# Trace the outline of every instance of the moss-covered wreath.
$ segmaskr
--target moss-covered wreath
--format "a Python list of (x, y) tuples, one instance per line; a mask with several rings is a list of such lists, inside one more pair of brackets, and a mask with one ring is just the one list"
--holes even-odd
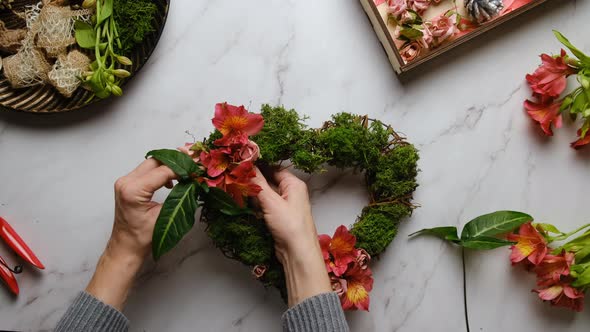
[[(264, 119), (264, 126), (261, 132), (251, 139), (260, 146), (260, 158), (256, 164), (280, 165), (289, 159), (294, 167), (306, 173), (313, 173), (324, 170), (326, 164), (342, 169), (351, 168), (364, 173), (369, 196), (369, 204), (364, 208), (351, 228), (351, 233), (357, 237), (356, 247), (365, 249), (372, 257), (382, 253), (395, 237), (400, 220), (411, 214), (414, 206), (411, 202), (413, 192), (418, 185), (416, 181), (418, 154), (417, 150), (388, 125), (368, 117), (342, 113), (335, 115), (319, 129), (311, 129), (306, 126), (302, 117), (294, 110), (264, 105), (261, 113)], [(282, 267), (275, 257), (273, 241), (263, 219), (251, 214), (232, 216), (207, 207), (206, 201), (201, 214), (201, 221), (207, 223), (207, 234), (226, 256), (250, 266), (263, 266), (267, 269), (259, 279), (267, 286), (277, 287), (286, 299), (285, 279)], [(215, 140), (222, 136), (217, 130), (205, 141), (205, 145), (212, 148)]]
[(342, 113), (335, 115), (319, 129), (310, 129), (304, 124), (305, 119), (294, 110), (264, 105), (260, 114), (249, 113), (245, 108), (222, 103), (216, 105), (213, 123), (217, 130), (202, 142), (189, 143), (177, 150), (153, 150), (146, 154), (169, 166), (178, 176), (178, 182), (165, 200), (154, 229), (153, 242), (153, 257), (157, 259), (176, 245), (193, 226), (198, 206), (202, 207), (200, 219), (207, 224), (206, 233), (226, 256), (254, 268), (253, 273), (267, 286), (276, 286), (286, 300), (285, 278), (282, 267), (275, 257), (272, 237), (260, 215), (246, 198), (256, 196), (262, 189), (250, 181), (256, 174), (253, 166), (281, 166), (283, 162), (290, 161), (295, 168), (307, 173), (313, 173), (324, 170), (324, 164), (341, 169), (351, 168), (364, 174), (369, 195), (369, 203), (349, 230), (344, 226), (339, 226), (333, 238), (323, 234), (319, 240), (334, 287), (338, 290), (344, 309), (368, 309), (368, 293), (372, 288), (372, 273), (368, 266), (369, 257), (381, 254), (395, 237), (399, 223), (413, 211), (412, 196), (416, 186), (418, 151), (388, 125), (368, 117)]

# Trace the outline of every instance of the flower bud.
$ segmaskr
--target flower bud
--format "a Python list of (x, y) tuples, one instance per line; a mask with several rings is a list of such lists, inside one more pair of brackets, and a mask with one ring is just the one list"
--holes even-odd
[(113, 83), (115, 82), (115, 76), (111, 74), (108, 76), (108, 82)]
[(123, 92), (121, 88), (120, 87), (116, 85), (112, 85), (111, 87), (111, 91), (113, 95), (118, 97), (122, 96)]
[(123, 65), (129, 66), (133, 64), (131, 60), (127, 57), (118, 55), (116, 58), (119, 63)]
[(117, 76), (115, 77), (124, 78), (128, 77), (132, 74), (128, 71), (123, 69), (116, 69), (112, 71), (113, 75)]
[(82, 4), (82, 7), (87, 9), (92, 8), (95, 6), (96, 6), (96, 0), (84, 0)]

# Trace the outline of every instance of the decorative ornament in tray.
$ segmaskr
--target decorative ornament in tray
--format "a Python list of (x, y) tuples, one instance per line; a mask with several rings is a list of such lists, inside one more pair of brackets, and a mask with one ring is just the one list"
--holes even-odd
[(154, 49), (164, 26), (168, 10), (169, 0), (0, 0), (0, 109), (41, 113), (62, 112), (78, 109), (98, 100), (123, 95), (122, 85), (143, 66)]
[(383, 46), (394, 69), (398, 74), (406, 72), (464, 42), (507, 21), (512, 18), (546, 1), (547, 0), (360, 0)]

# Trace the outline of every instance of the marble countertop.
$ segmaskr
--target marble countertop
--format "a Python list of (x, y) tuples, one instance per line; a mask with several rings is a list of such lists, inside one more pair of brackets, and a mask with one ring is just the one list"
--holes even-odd
[[(395, 76), (358, 1), (304, 1), (282, 0), (254, 1), (172, 1), (168, 23), (156, 52), (136, 79), (126, 87), (125, 97), (70, 114), (43, 116), (0, 112), (0, 214), (8, 219), (36, 250), (48, 269), (38, 273), (28, 269), (18, 278), (22, 291), (17, 299), (0, 289), (0, 329), (35, 331), (51, 329), (79, 290), (85, 287), (109, 235), (113, 216), (113, 182), (140, 162), (147, 150), (175, 146), (192, 139), (185, 131), (199, 137), (210, 133), (214, 103), (221, 101), (249, 105), (256, 111), (262, 103), (284, 104), (310, 116), (310, 124), (317, 127), (332, 114), (343, 111), (367, 114), (392, 124), (421, 150), (419, 186), (414, 200), (422, 206), (401, 228), (397, 239), (374, 265), (375, 284), (369, 313), (355, 312), (348, 315), (352, 331), (466, 331), (461, 256), (458, 250), (433, 238), (408, 239), (407, 235), (421, 228), (452, 224), (460, 226), (477, 215), (501, 209), (521, 210), (568, 229), (588, 221), (586, 184), (590, 181), (590, 152), (573, 152), (567, 144), (574, 139), (575, 128), (568, 124), (551, 139), (545, 139), (522, 111), (522, 102), (530, 93), (523, 76), (539, 64), (538, 54), (560, 50), (550, 30), (559, 29), (584, 51), (590, 51), (590, 4), (586, 1), (554, 1), (462, 47), (403, 84)], [(225, 259), (204, 235), (199, 224), (173, 253), (164, 257), (158, 264), (148, 263), (131, 295), (125, 313), (133, 321), (131, 331), (279, 331), (281, 313), (286, 309), (275, 290), (265, 290), (241, 264)], [(506, 248), (484, 253), (468, 253), (466, 260), (466, 298), (471, 331), (588, 331), (589, 313), (575, 314), (543, 304), (529, 291), (535, 284), (532, 276), (510, 266)], [(320, 233), (330, 233), (340, 224), (351, 224), (367, 201), (359, 176), (335, 171), (309, 179), (314, 211)], [(3, 245), (0, 254), (12, 262), (14, 258)]]

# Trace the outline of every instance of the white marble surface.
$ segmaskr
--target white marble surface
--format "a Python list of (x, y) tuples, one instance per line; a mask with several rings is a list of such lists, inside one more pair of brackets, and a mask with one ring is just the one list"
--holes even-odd
[[(530, 93), (523, 81), (524, 74), (537, 66), (539, 52), (559, 50), (550, 30), (557, 27), (581, 48), (590, 52), (590, 4), (586, 1), (556, 1), (467, 45), (403, 85), (396, 79), (361, 7), (356, 1), (234, 1), (174, 0), (161, 42), (145, 68), (127, 88), (125, 97), (78, 113), (50, 116), (0, 113), (0, 215), (7, 217), (39, 254), (48, 269), (37, 274), (29, 269), (19, 277), (22, 293), (17, 299), (0, 290), (0, 329), (35, 331), (51, 329), (77, 292), (85, 286), (109, 234), (113, 215), (112, 183), (139, 163), (150, 148), (174, 147), (188, 139), (185, 129), (197, 136), (207, 135), (215, 102), (250, 103), (254, 111), (263, 103), (284, 104), (310, 116), (314, 127), (338, 111), (365, 113), (391, 123), (421, 149), (420, 185), (415, 198), (422, 206), (401, 229), (398, 237), (374, 267), (375, 281), (370, 312), (348, 314), (352, 331), (465, 331), (460, 251), (431, 238), (407, 239), (407, 234), (424, 227), (448, 224), (460, 225), (477, 215), (499, 209), (517, 209), (567, 228), (586, 222), (590, 156), (588, 151), (577, 153), (567, 147), (576, 129), (567, 124), (552, 140), (544, 139), (524, 114), (520, 104)], [(132, 321), (132, 331), (278, 331), (284, 306), (274, 290), (264, 290), (240, 264), (222, 258), (198, 226), (174, 253), (155, 265), (149, 263), (131, 295), (125, 312)], [(533, 279), (522, 271), (511, 269), (505, 249), (492, 252), (467, 254), (467, 296), (471, 331), (586, 331), (590, 322), (587, 312), (576, 315), (547, 307), (532, 295)], [(366, 202), (359, 178), (333, 172), (310, 180), (315, 216), (321, 232), (332, 232), (338, 224), (350, 224)], [(0, 246), (2, 256), (15, 261), (5, 246)]]

